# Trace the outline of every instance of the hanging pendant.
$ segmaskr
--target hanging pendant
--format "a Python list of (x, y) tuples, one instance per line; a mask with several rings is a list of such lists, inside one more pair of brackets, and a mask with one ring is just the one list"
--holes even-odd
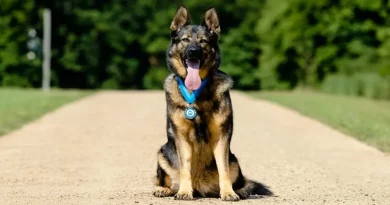
[(184, 110), (184, 114), (185, 118), (190, 120), (194, 119), (197, 115), (196, 109), (192, 107), (189, 107)]

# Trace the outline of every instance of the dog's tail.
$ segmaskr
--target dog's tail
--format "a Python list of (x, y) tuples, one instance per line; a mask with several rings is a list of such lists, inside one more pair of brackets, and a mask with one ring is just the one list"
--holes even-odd
[(246, 186), (247, 186), (249, 191), (251, 194), (252, 195), (264, 195), (269, 196), (273, 195), (273, 192), (265, 185), (261, 183), (251, 180), (247, 180)]
[(272, 191), (265, 185), (261, 183), (255, 181), (253, 180), (247, 179), (246, 178), (244, 187), (237, 191), (237, 194), (243, 199), (248, 197), (251, 195), (272, 196), (274, 195)]

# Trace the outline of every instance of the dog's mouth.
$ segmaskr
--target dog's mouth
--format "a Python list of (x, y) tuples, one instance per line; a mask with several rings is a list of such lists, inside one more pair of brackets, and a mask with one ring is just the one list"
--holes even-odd
[(198, 62), (198, 69), (200, 69), (202, 62), (203, 61), (198, 59), (192, 58), (185, 58), (181, 61), (183, 61), (183, 64), (187, 70), (189, 66), (193, 68), (196, 67), (196, 66)]
[(188, 90), (196, 90), (200, 87), (201, 83), (201, 79), (199, 75), (200, 66), (202, 61), (194, 58), (186, 58), (183, 63), (185, 66), (187, 70), (187, 75), (185, 79), (185, 84)]

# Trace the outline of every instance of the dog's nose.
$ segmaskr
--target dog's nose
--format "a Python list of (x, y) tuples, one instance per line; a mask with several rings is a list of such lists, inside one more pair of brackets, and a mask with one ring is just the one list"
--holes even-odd
[(191, 55), (195, 55), (196, 53), (196, 51), (197, 53), (199, 49), (198, 49), (194, 47), (193, 47), (189, 49), (189, 54)]
[(203, 51), (199, 48), (195, 47), (190, 47), (188, 50), (188, 57), (193, 58), (200, 58), (202, 53), (200, 52)]

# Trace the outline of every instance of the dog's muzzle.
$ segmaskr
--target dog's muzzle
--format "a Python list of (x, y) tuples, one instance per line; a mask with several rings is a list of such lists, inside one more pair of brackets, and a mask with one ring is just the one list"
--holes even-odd
[(189, 59), (200, 60), (202, 57), (202, 49), (198, 46), (192, 45), (194, 46), (189, 46), (186, 51), (187, 57)]

